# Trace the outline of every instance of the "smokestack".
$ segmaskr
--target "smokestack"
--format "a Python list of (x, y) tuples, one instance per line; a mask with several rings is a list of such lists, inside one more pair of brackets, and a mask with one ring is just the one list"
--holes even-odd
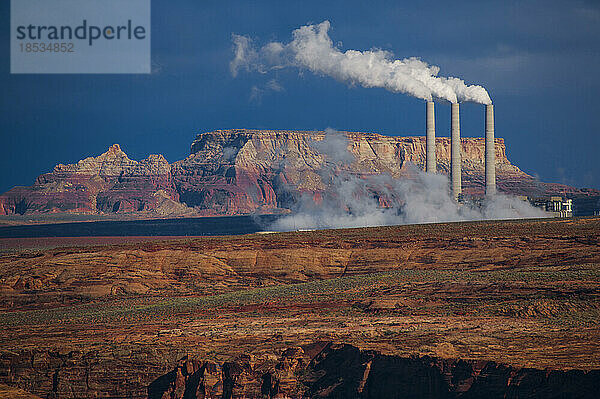
[(454, 198), (457, 200), (462, 190), (461, 183), (461, 149), (460, 128), (459, 105), (458, 103), (452, 103), (451, 106), (451, 171), (452, 193)]
[(486, 105), (485, 130), (485, 192), (486, 196), (492, 196), (496, 194), (495, 158), (495, 148), (494, 125), (494, 111), (493, 104)]
[(428, 101), (426, 105), (426, 172), (436, 172), (435, 135), (435, 124), (434, 101)]

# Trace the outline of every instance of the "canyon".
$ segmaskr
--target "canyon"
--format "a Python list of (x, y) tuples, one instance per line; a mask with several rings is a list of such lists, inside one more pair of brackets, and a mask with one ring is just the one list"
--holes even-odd
[(552, 371), (527, 368), (514, 368), (493, 362), (479, 361), (449, 360), (426, 356), (403, 357), (384, 355), (372, 350), (362, 351), (354, 346), (329, 342), (309, 344), (284, 350), (280, 356), (260, 359), (252, 356), (242, 356), (234, 361), (221, 364), (184, 357), (174, 370), (152, 382), (148, 389), (148, 398), (171, 398), (175, 399), (216, 397), (283, 398), (321, 397), (338, 398), (432, 398), (478, 398), (483, 396), (497, 398), (543, 397), (565, 397), (592, 398), (600, 387), (600, 370), (590, 371)]
[[(65, 213), (100, 215), (112, 214), (151, 217), (236, 215), (262, 213), (287, 214), (301, 195), (311, 195), (317, 201), (332, 190), (332, 182), (322, 170), (331, 169), (333, 174), (344, 173), (367, 181), (381, 175), (410, 178), (414, 166), (422, 169), (425, 161), (425, 137), (393, 137), (370, 133), (340, 132), (353, 158), (346, 164), (333, 164), (317, 144), (324, 139), (324, 132), (233, 129), (201, 133), (193, 140), (189, 157), (171, 164), (161, 155), (151, 155), (142, 161), (134, 161), (116, 144), (99, 156), (86, 158), (75, 164), (56, 166), (52, 172), (40, 175), (32, 186), (17, 186), (0, 196), (0, 215)], [(560, 184), (544, 183), (525, 173), (508, 160), (503, 139), (497, 138), (496, 144), (497, 184), (499, 192), (537, 197), (555, 195), (600, 194), (594, 190), (581, 190)], [(463, 192), (467, 195), (479, 196), (483, 194), (484, 142), (482, 138), (462, 138)], [(450, 169), (450, 143), (448, 138), (437, 138), (436, 145), (439, 173), (447, 175)], [(385, 206), (391, 201), (377, 186), (370, 188), (370, 194)], [(344, 153), (344, 147), (332, 150)]]

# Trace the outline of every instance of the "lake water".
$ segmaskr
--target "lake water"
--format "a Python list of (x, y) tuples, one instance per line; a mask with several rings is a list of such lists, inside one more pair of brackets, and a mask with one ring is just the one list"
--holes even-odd
[(104, 221), (44, 224), (39, 225), (6, 226), (0, 227), (0, 238), (27, 238), (50, 237), (82, 237), (105, 236), (202, 236), (249, 234), (265, 230), (278, 216), (266, 215), (256, 217), (248, 216), (214, 217), (168, 219), (127, 221)]

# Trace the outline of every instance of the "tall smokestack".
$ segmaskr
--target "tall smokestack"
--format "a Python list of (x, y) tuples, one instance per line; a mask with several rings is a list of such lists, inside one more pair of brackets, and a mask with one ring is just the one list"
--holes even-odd
[(451, 171), (452, 193), (454, 198), (457, 200), (462, 190), (461, 183), (461, 149), (460, 128), (459, 105), (458, 103), (452, 103), (451, 106)]
[(495, 158), (495, 148), (494, 125), (494, 111), (493, 104), (486, 105), (485, 130), (485, 192), (486, 196), (492, 196), (496, 194)]
[(426, 105), (426, 172), (436, 172), (435, 133), (435, 121), (434, 102), (428, 101)]

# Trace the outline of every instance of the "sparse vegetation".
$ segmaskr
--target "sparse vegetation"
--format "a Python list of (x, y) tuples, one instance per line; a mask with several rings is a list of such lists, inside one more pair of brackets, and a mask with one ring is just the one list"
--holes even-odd
[(523, 221), (468, 223), (319, 231), (228, 237), (191, 238), (140, 242), (88, 240), (86, 246), (76, 243), (58, 248), (17, 249), (1, 255), (0, 349), (18, 354), (23, 349), (108, 353), (127, 357), (130, 351), (166, 351), (174, 362), (186, 353), (203, 352), (202, 358), (225, 361), (245, 352), (260, 354), (310, 342), (334, 340), (401, 356), (419, 355), (454, 356), (469, 359), (488, 359), (507, 364), (540, 368), (553, 367), (599, 368), (600, 316), (600, 219), (580, 219), (564, 221)]
[[(578, 320), (577, 314), (598, 315), (600, 303), (597, 292), (581, 290), (576, 296), (571, 295), (567, 302), (559, 300), (556, 292), (541, 290), (536, 285), (543, 283), (552, 283), (562, 288), (571, 282), (596, 284), (600, 279), (600, 265), (584, 265), (551, 269), (534, 268), (522, 270), (502, 271), (432, 270), (399, 270), (351, 276), (293, 284), (283, 284), (261, 288), (241, 290), (215, 295), (169, 298), (124, 299), (62, 308), (11, 312), (0, 314), (0, 324), (7, 326), (73, 322), (107, 322), (123, 320), (167, 318), (177, 315), (191, 314), (199, 310), (227, 308), (238, 308), (250, 305), (266, 305), (323, 304), (328, 308), (334, 308), (341, 304), (347, 305), (364, 299), (381, 297), (402, 298), (402, 292), (413, 290), (420, 291), (414, 284), (427, 285), (428, 290), (439, 294), (420, 295), (416, 293), (407, 297), (421, 303), (413, 306), (398, 306), (384, 311), (418, 315), (431, 307), (430, 301), (437, 298), (446, 302), (435, 305), (438, 314), (453, 315), (476, 312), (480, 314), (495, 314), (511, 317), (554, 317), (569, 314), (568, 320)], [(450, 289), (449, 285), (454, 285), (456, 289), (467, 293), (466, 285), (472, 288), (505, 291), (507, 295), (517, 287), (524, 292), (511, 294), (509, 298), (475, 296), (471, 298), (457, 297), (444, 292)], [(587, 317), (588, 322), (594, 322), (593, 317)]]

